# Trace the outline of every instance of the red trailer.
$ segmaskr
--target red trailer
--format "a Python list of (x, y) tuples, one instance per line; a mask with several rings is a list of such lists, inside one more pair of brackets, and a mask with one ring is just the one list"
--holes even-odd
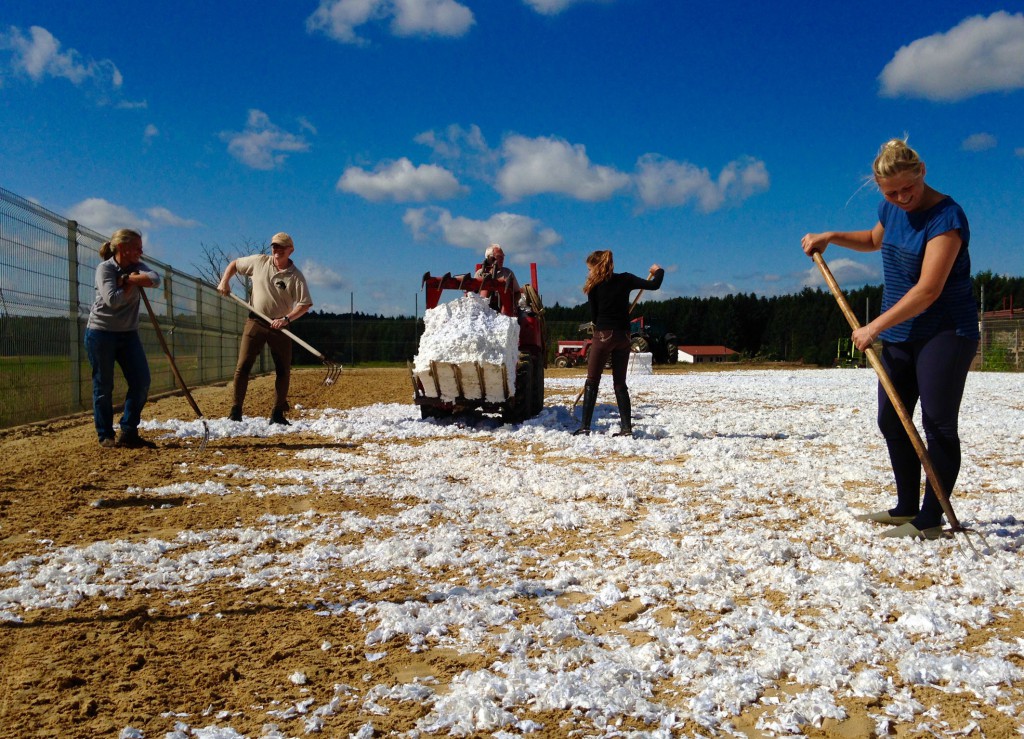
[[(531, 281), (522, 286), (521, 296), (502, 278), (476, 278), (469, 274), (433, 276), (428, 272), (423, 277), (427, 310), (437, 307), (444, 290), (457, 290), (464, 293), (479, 293), (482, 289), (500, 297), (499, 313), (516, 319), (519, 329), (518, 360), (513, 388), (505, 377), (497, 381), (502, 386), (494, 387), (495, 381), (490, 370), (477, 364), (475, 368), (467, 368), (455, 363), (431, 360), (429, 372), (417, 374), (411, 371), (414, 391), (414, 403), (420, 406), (422, 418), (443, 417), (466, 411), (498, 412), (506, 422), (518, 422), (537, 415), (543, 407), (547, 335), (542, 304), (538, 289), (536, 264), (531, 264)], [(441, 389), (446, 379), (457, 387), (454, 398), (445, 396)]]

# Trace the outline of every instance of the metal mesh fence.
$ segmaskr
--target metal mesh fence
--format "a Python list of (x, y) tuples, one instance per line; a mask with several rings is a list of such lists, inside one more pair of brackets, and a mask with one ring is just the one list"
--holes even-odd
[[(95, 270), (100, 261), (98, 250), (107, 238), (0, 188), (0, 428), (91, 410), (91, 372), (84, 348), (84, 332), (95, 289)], [(145, 262), (162, 273), (162, 287), (146, 292), (181, 375), (189, 386), (227, 380), (233, 375), (240, 332), (247, 315), (242, 307), (219, 296), (213, 286), (146, 255)], [(139, 329), (152, 373), (152, 395), (175, 388), (174, 374), (143, 305)], [(114, 398), (124, 396), (123, 378), (117, 375)], [(254, 371), (265, 371), (268, 359), (265, 353)]]
[(997, 371), (1024, 371), (1024, 315), (1010, 318), (988, 318), (983, 320), (981, 326), (981, 343), (979, 349), (980, 364), (982, 369)]

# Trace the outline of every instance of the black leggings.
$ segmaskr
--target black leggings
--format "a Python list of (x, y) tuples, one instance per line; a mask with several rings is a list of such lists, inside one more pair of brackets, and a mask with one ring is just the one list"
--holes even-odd
[[(883, 344), (881, 360), (911, 418), (919, 398), (928, 453), (938, 477), (948, 495), (952, 495), (961, 465), (961, 447), (958, 432), (958, 415), (969, 369), (977, 350), (978, 340), (958, 337), (953, 329), (924, 340)], [(895, 511), (900, 515), (916, 515), (914, 523), (919, 529), (940, 526), (943, 511), (930, 482), (926, 482), (924, 497), (920, 503), (921, 464), (910, 438), (883, 387), (878, 385), (878, 425), (886, 441), (894, 474), (898, 499)]]
[(588, 360), (587, 383), (598, 387), (603, 370), (610, 356), (612, 368), (613, 386), (617, 388), (626, 388), (626, 377), (630, 352), (630, 333), (625, 330), (595, 330)]

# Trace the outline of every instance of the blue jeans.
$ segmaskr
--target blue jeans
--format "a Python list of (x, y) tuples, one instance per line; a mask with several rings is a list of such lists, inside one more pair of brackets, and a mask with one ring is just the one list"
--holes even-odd
[(87, 329), (85, 333), (85, 345), (92, 369), (94, 422), (100, 441), (114, 437), (112, 396), (114, 385), (114, 365), (119, 365), (127, 383), (127, 390), (120, 425), (122, 433), (137, 434), (143, 408), (148, 397), (151, 379), (147, 360), (138, 331), (121, 332)]
[[(883, 344), (881, 360), (909, 414), (913, 414), (919, 399), (922, 407), (922, 419), (928, 454), (947, 495), (952, 495), (961, 465), (961, 447), (958, 432), (958, 417), (969, 369), (977, 351), (978, 340), (960, 337), (951, 329), (924, 340)], [(920, 491), (922, 472), (920, 459), (894, 407), (880, 384), (878, 390), (878, 424), (887, 443), (897, 490), (896, 514), (916, 516), (913, 523), (920, 529), (941, 525), (943, 510), (929, 479), (926, 483), (922, 502)]]

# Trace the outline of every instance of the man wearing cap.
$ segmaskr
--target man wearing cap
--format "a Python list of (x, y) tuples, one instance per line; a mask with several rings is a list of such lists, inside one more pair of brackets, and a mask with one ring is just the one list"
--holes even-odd
[[(521, 293), (521, 289), (512, 270), (504, 266), (504, 252), (499, 244), (493, 243), (485, 251), (485, 260), (479, 269), (475, 272), (474, 277), (480, 279), (488, 277), (505, 281), (506, 287), (512, 293), (512, 303), (506, 307), (506, 311), (509, 315), (513, 315)], [(500, 297), (497, 293), (489, 290), (479, 290), (479, 296), (488, 298), (490, 307), (496, 311), (502, 308)]]
[(250, 313), (243, 331), (233, 385), (233, 403), (229, 417), (231, 421), (240, 421), (251, 369), (264, 346), (269, 345), (275, 368), (275, 401), (270, 420), (273, 424), (290, 425), (283, 414), (289, 406), (287, 401), (292, 353), (292, 340), (279, 330), (288, 327), (311, 308), (312, 302), (305, 278), (290, 258), (294, 250), (293, 240), (287, 233), (279, 232), (271, 238), (271, 255), (260, 254), (237, 258), (227, 265), (217, 289), (223, 295), (230, 294), (230, 280), (236, 273), (252, 278), (252, 303), (256, 311), (274, 319), (268, 323), (254, 312)]

